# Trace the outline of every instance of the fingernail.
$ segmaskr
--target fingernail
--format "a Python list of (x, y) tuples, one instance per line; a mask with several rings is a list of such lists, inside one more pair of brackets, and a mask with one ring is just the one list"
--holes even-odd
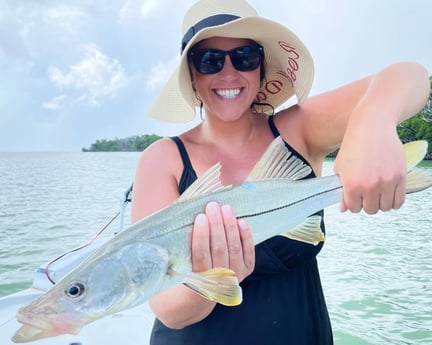
[(195, 223), (197, 225), (204, 225), (206, 222), (206, 216), (203, 214), (199, 214), (196, 216)]
[(238, 222), (238, 224), (241, 230), (244, 231), (244, 230), (248, 230), (248, 228), (249, 228), (247, 223), (245, 219), (239, 219)]
[(218, 204), (215, 202), (210, 202), (209, 204), (208, 202), (206, 209), (207, 213), (212, 214), (216, 214), (218, 211)]
[(233, 215), (233, 211), (231, 207), (232, 206), (227, 205), (223, 205), (221, 208), (222, 213), (224, 217), (231, 217)]

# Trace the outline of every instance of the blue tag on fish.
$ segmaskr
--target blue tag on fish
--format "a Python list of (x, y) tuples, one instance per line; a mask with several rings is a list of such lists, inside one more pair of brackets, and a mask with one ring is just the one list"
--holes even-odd
[(250, 192), (254, 192), (255, 191), (255, 187), (252, 183), (248, 182), (245, 182), (241, 184), (241, 187), (245, 189)]

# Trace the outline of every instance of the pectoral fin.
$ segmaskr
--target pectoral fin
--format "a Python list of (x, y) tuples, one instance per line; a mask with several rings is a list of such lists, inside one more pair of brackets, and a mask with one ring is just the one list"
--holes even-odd
[(326, 240), (321, 228), (321, 221), (322, 217), (317, 215), (308, 217), (305, 221), (295, 228), (282, 235), (291, 239), (311, 244), (316, 245), (320, 242)]
[(210, 270), (198, 273), (193, 273), (188, 276), (184, 284), (200, 295), (209, 300), (214, 301), (226, 306), (234, 306), (239, 305), (242, 301), (242, 291), (234, 272), (234, 271), (224, 268), (215, 268)]

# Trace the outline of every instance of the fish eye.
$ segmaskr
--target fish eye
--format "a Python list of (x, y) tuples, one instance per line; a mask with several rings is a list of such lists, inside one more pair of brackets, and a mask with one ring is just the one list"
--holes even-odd
[(74, 299), (79, 297), (83, 295), (85, 291), (85, 285), (79, 282), (76, 282), (71, 284), (65, 289), (65, 293), (67, 297)]

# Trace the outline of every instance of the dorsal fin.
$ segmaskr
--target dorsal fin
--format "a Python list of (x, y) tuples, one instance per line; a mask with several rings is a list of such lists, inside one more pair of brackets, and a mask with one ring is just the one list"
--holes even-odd
[[(313, 170), (301, 160), (294, 156), (286, 147), (283, 140), (280, 136), (274, 139), (254, 167), (246, 180), (250, 182), (253, 181), (271, 178), (287, 178), (294, 180), (300, 179), (308, 175)], [(217, 163), (210, 168), (200, 177), (178, 198), (176, 202), (184, 201), (193, 197), (202, 195), (219, 190), (219, 189), (231, 187), (229, 186), (223, 186), (220, 181), (221, 163)]]
[(300, 179), (307, 176), (313, 170), (301, 160), (293, 155), (287, 148), (282, 138), (279, 136), (273, 140), (273, 141), (253, 168), (246, 181), (253, 181), (271, 178), (288, 178), (292, 180)]
[(177, 202), (183, 201), (189, 199), (193, 197), (202, 195), (219, 190), (219, 189), (224, 188), (220, 181), (221, 162), (214, 165), (210, 168), (201, 176), (190, 185), (186, 190), (176, 201)]

